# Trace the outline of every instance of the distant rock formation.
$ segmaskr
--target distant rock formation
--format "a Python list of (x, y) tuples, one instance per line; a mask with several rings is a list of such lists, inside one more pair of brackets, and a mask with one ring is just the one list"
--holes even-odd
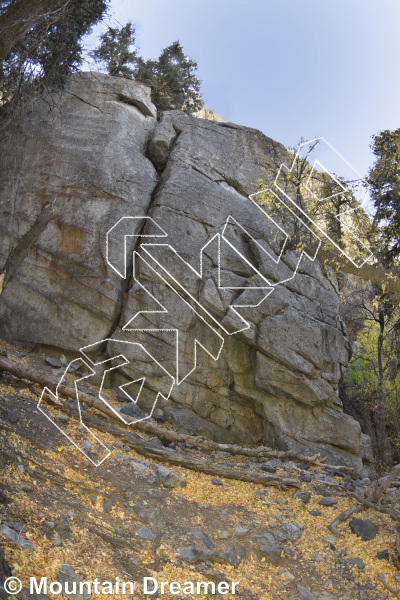
[(225, 122), (220, 115), (213, 110), (212, 109), (208, 109), (203, 107), (201, 110), (196, 113), (195, 114), (196, 117), (212, 121), (221, 122)]
[[(106, 261), (105, 234), (123, 216), (149, 216), (169, 234), (167, 240), (191, 267), (198, 269), (201, 249), (221, 230), (231, 214), (251, 235), (251, 239), (235, 226), (231, 229), (232, 242), (247, 259), (247, 264), (234, 255), (225, 257), (222, 276), (228, 283), (225, 292), (218, 284), (218, 267), (211, 253), (205, 259), (203, 277), (194, 283), (183, 271), (182, 280), (211, 315), (221, 323), (233, 298), (240, 295), (233, 287), (249, 287), (255, 268), (271, 281), (276, 281), (276, 266), (253, 240), (265, 244), (262, 224), (256, 217), (248, 197), (287, 157), (285, 148), (258, 131), (230, 123), (195, 118), (178, 111), (168, 111), (158, 121), (148, 88), (136, 82), (96, 73), (73, 74), (65, 91), (36, 101), (17, 124), (2, 134), (0, 217), (0, 273), (6, 272), (0, 302), (0, 337), (30, 346), (48, 346), (73, 356), (82, 346), (112, 338), (102, 349), (105, 356), (114, 354), (119, 341), (133, 339), (123, 328), (137, 310), (138, 284), (129, 277), (120, 279)], [(369, 438), (362, 435), (359, 424), (342, 410), (337, 390), (349, 360), (349, 344), (339, 316), (338, 288), (333, 270), (303, 258), (297, 275), (279, 287), (256, 308), (244, 309), (251, 328), (226, 338), (218, 361), (199, 351), (197, 369), (180, 385), (174, 387), (170, 400), (160, 405), (166, 418), (176, 427), (203, 434), (220, 441), (258, 442), (263, 439), (280, 448), (304, 452), (319, 452), (329, 460), (362, 469), (362, 458), (369, 456)], [(170, 338), (153, 337), (152, 347), (161, 365), (168, 365), (175, 350)], [(282, 255), (281, 267), (291, 273), (297, 259), (292, 251)], [(190, 337), (196, 324), (189, 318), (181, 320), (182, 333)], [(152, 227), (137, 220), (131, 233), (146, 235)], [(132, 252), (139, 239), (128, 238), (128, 267), (132, 268)], [(136, 373), (122, 367), (119, 383), (129, 380)], [(154, 292), (159, 284), (155, 280), (149, 283)], [(150, 365), (147, 384), (152, 386)]]

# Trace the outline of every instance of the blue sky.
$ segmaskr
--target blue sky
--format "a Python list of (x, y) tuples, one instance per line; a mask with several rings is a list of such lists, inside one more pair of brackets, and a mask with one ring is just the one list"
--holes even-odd
[[(178, 39), (188, 55), (196, 60), (206, 107), (214, 109), (226, 120), (258, 129), (287, 146), (296, 146), (300, 138), (311, 139), (322, 135), (360, 174), (366, 174), (374, 159), (370, 149), (371, 135), (385, 129), (400, 128), (400, 1), (396, 0), (206, 0), (197, 3), (192, 0), (111, 0), (108, 23), (113, 26), (131, 21), (135, 24), (137, 41), (141, 55), (147, 58), (156, 58), (164, 47)], [(96, 36), (101, 30), (101, 25), (87, 41), (92, 46)]]

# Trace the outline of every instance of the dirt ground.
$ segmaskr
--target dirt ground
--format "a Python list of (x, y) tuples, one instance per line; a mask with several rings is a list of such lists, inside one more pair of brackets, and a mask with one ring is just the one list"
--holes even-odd
[[(395, 561), (396, 524), (388, 515), (369, 509), (356, 516), (379, 525), (379, 533), (371, 541), (364, 541), (351, 531), (348, 522), (339, 526), (340, 537), (333, 537), (327, 527), (338, 514), (355, 503), (343, 474), (330, 472), (310, 465), (285, 461), (277, 465), (277, 474), (298, 477), (302, 491), (311, 493), (308, 504), (292, 495), (299, 489), (285, 489), (214, 477), (178, 467), (165, 466), (183, 479), (178, 487), (166, 487), (156, 476), (157, 467), (153, 461), (142, 456), (108, 434), (96, 433), (103, 444), (112, 450), (111, 456), (96, 468), (37, 408), (39, 388), (0, 371), (0, 477), (4, 494), (0, 498), (1, 525), (18, 532), (19, 539), (15, 542), (0, 534), (6, 560), (13, 574), (28, 588), (30, 577), (56, 579), (61, 566), (67, 562), (83, 581), (111, 581), (116, 579), (135, 582), (134, 594), (96, 595), (97, 598), (143, 598), (141, 586), (144, 577), (154, 577), (159, 581), (227, 582), (240, 581), (236, 593), (214, 594), (218, 598), (241, 598), (251, 600), (380, 600), (400, 597), (400, 580)], [(282, 532), (286, 524), (293, 524), (298, 534), (283, 541), (284, 550), (272, 561), (252, 536)], [(1, 343), (10, 361), (53, 374), (43, 354), (35, 354)], [(206, 454), (208, 459), (243, 469), (260, 469), (266, 460), (234, 456), (214, 452)], [(170, 446), (170, 451), (206, 458), (205, 451), (179, 444)], [(167, 592), (158, 596), (168, 598), (207, 598), (210, 594), (172, 594)], [(323, 497), (333, 498), (336, 503), (330, 506), (318, 504)], [(21, 538), (32, 543), (33, 549), (19, 547)], [(376, 554), (386, 550), (387, 558), (378, 558)], [(378, 580), (383, 574), (386, 587)], [(359, 559), (358, 566), (349, 561)]]

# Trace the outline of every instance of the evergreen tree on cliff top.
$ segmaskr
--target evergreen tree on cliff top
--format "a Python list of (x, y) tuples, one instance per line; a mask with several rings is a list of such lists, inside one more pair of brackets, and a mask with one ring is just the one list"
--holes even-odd
[(178, 41), (165, 48), (157, 60), (145, 60), (137, 55), (137, 50), (135, 46), (135, 30), (133, 24), (129, 22), (121, 28), (109, 28), (100, 38), (101, 43), (91, 54), (95, 61), (102, 64), (109, 74), (133, 78), (151, 87), (151, 99), (159, 111), (174, 109), (179, 109), (192, 114), (201, 108), (203, 104), (200, 92), (200, 80), (196, 77), (197, 63), (184, 54), (183, 48)]
[(135, 73), (135, 69), (137, 61), (137, 50), (135, 46), (135, 29), (131, 22), (129, 22), (121, 28), (108, 27), (107, 31), (100, 36), (101, 44), (90, 54), (95, 61), (103, 64), (110, 75), (116, 76), (133, 77)]
[(185, 55), (178, 40), (163, 50), (158, 60), (147, 60), (139, 59), (136, 78), (150, 87), (152, 91), (151, 96), (153, 102), (159, 110), (179, 109), (191, 114), (198, 111), (203, 105), (200, 90), (200, 80), (196, 77), (197, 63)]

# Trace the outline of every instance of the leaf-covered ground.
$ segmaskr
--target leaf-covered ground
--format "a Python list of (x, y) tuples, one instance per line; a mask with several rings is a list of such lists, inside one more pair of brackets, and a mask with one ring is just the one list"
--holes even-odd
[[(343, 478), (313, 467), (298, 471), (293, 463), (282, 463), (276, 473), (298, 477), (303, 472), (302, 490), (311, 492), (309, 504), (294, 498), (295, 489), (284, 490), (238, 481), (221, 479), (222, 485), (216, 485), (211, 476), (176, 467), (171, 469), (186, 480), (186, 486), (167, 488), (154, 481), (152, 463), (107, 434), (97, 434), (103, 443), (113, 449), (112, 456), (96, 469), (37, 409), (35, 389), (3, 373), (0, 377), (0, 447), (6, 451), (2, 458), (0, 475), (5, 493), (0, 504), (1, 522), (20, 530), (18, 534), (33, 544), (33, 550), (24, 550), (0, 534), (0, 540), (13, 576), (19, 577), (27, 588), (30, 577), (56, 579), (61, 566), (67, 562), (82, 580), (112, 581), (118, 576), (121, 580), (137, 582), (134, 597), (144, 597), (139, 587), (144, 577), (154, 577), (161, 581), (241, 581), (236, 594), (216, 595), (222, 598), (246, 598), (250, 600), (303, 600), (304, 587), (319, 600), (395, 598), (399, 595), (384, 588), (376, 577), (384, 573), (386, 583), (395, 590), (400, 590), (399, 573), (392, 559), (384, 560), (376, 558), (377, 553), (386, 550), (394, 557), (397, 529), (390, 517), (369, 509), (356, 516), (379, 524), (379, 533), (373, 540), (365, 541), (351, 532), (348, 523), (339, 526), (341, 537), (334, 539), (326, 526), (341, 512), (355, 503), (354, 499), (344, 490)], [(272, 564), (258, 553), (250, 536), (280, 529), (283, 523), (296, 523), (303, 528), (299, 539), (283, 542), (286, 548), (277, 564)], [(199, 545), (192, 530), (201, 530), (213, 543), (214, 556), (192, 564), (180, 558), (180, 549)], [(210, 453), (207, 458), (245, 468), (247, 458)], [(32, 356), (16, 349), (8, 349), (10, 359), (26, 364), (30, 361), (43, 361), (43, 355)], [(232, 546), (243, 551), (244, 555), (238, 567), (223, 558)], [(150, 523), (142, 514), (156, 508), (161, 509), (165, 524)], [(145, 541), (137, 534), (139, 527), (145, 527), (155, 534), (155, 540)], [(337, 503), (332, 508), (317, 503), (325, 496), (335, 497)], [(205, 455), (193, 448), (176, 447), (172, 451), (193, 453), (197, 457)], [(360, 558), (364, 564), (363, 570), (348, 563), (351, 558)], [(176, 595), (166, 593), (162, 597), (206, 598), (210, 596)], [(98, 598), (133, 598), (129, 595), (99, 595)], [(309, 513), (315, 509), (321, 511), (318, 517)], [(9, 409), (18, 416), (9, 420)]]

